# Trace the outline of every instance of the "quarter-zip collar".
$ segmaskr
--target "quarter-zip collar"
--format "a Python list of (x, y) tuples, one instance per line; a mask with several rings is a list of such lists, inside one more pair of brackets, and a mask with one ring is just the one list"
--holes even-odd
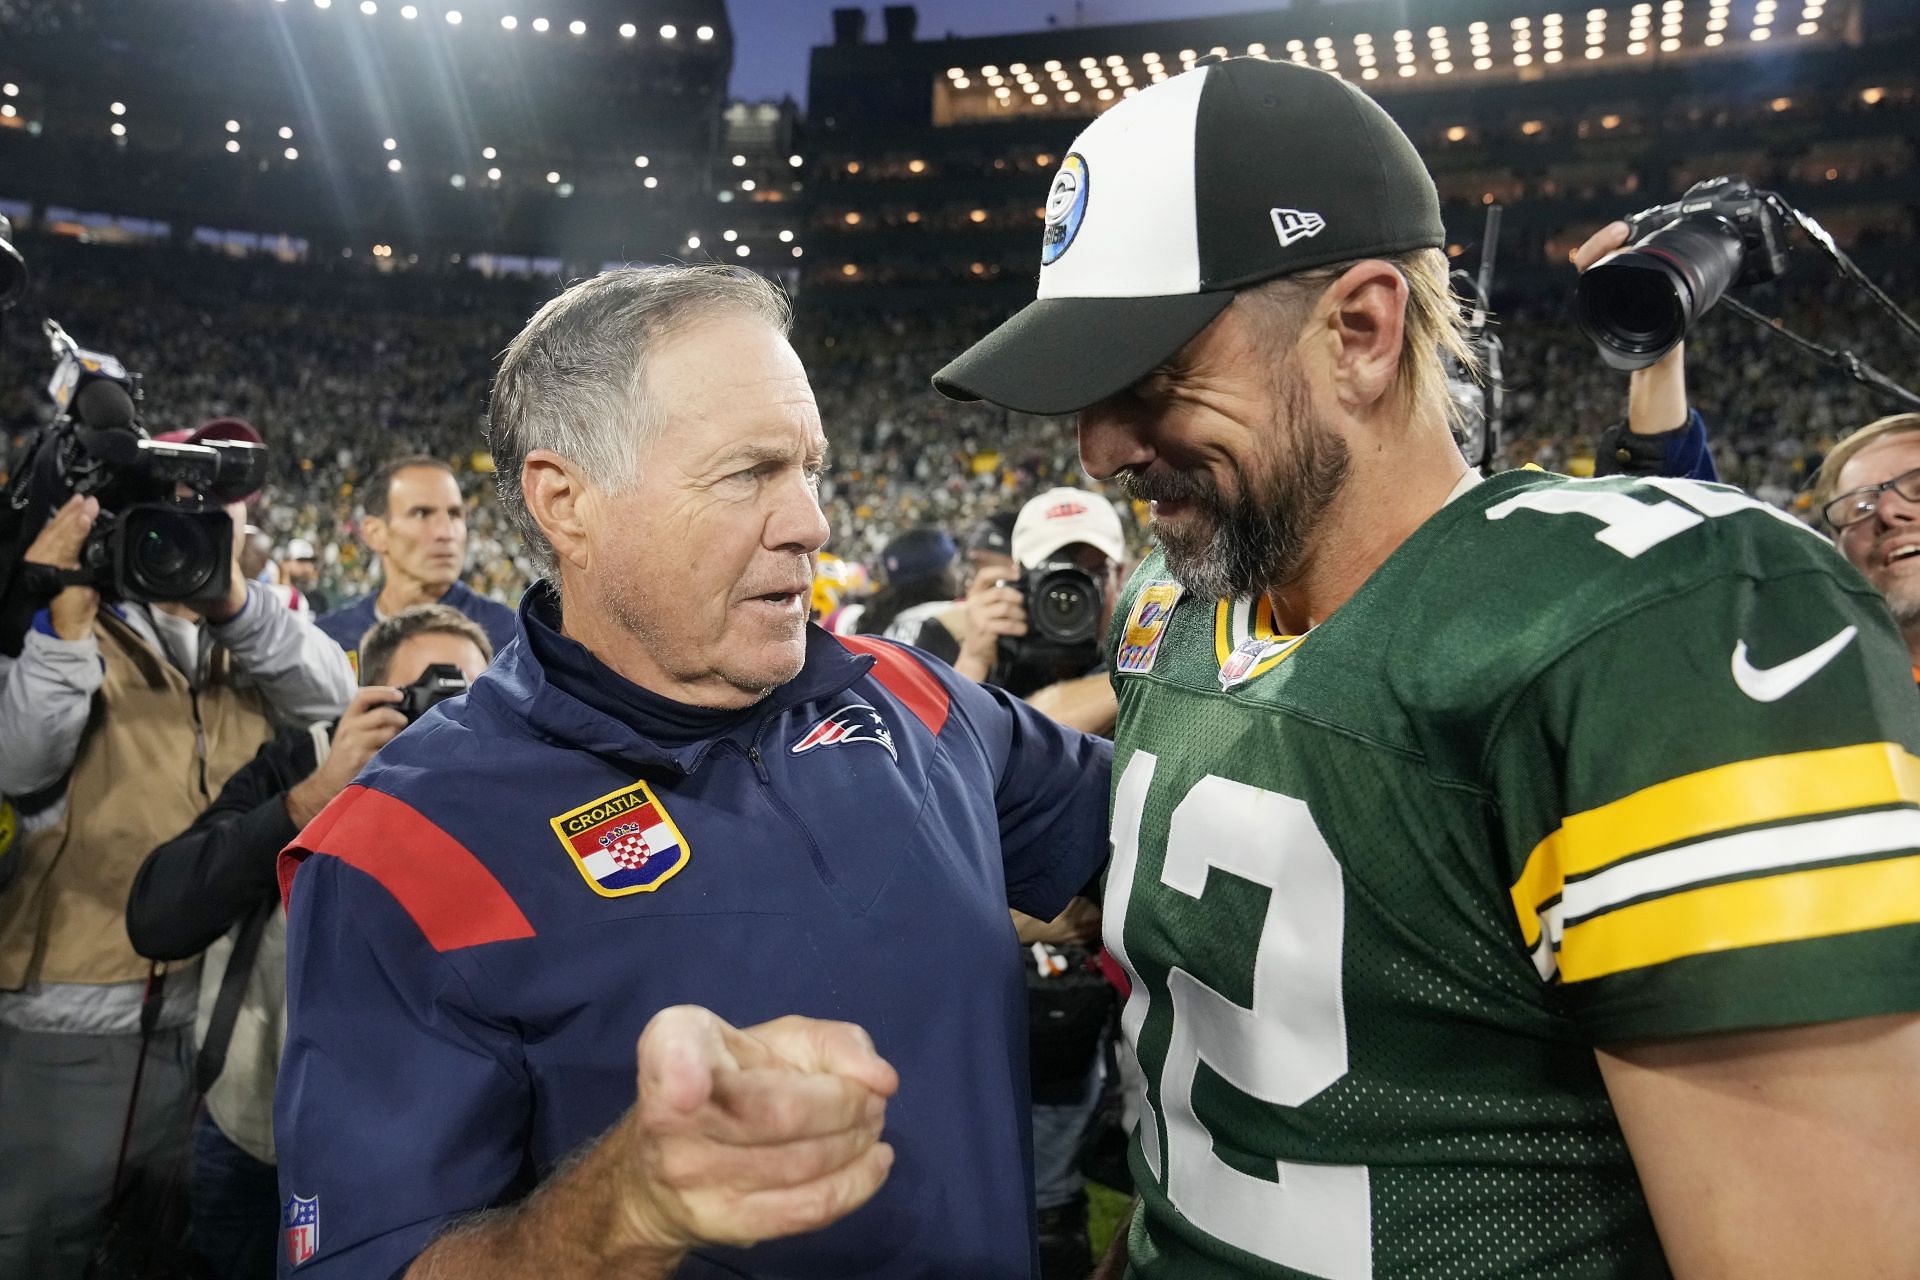
[(638, 768), (665, 768), (681, 774), (692, 773), (717, 743), (731, 740), (745, 750), (769, 722), (791, 709), (849, 688), (874, 665), (872, 656), (852, 654), (821, 628), (807, 626), (805, 665), (798, 676), (752, 707), (720, 711), (681, 704), (623, 678), (583, 646), (560, 633), (558, 597), (543, 581), (526, 591), (517, 614), (515, 638), (474, 684), (469, 700), (491, 714), (525, 722), (541, 737), (560, 745), (615, 759)]

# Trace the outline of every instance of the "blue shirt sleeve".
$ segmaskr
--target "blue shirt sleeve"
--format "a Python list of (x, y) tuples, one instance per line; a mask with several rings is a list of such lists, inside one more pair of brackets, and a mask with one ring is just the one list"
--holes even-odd
[(1704, 419), (1697, 408), (1689, 407), (1688, 418), (1682, 426), (1669, 431), (1648, 435), (1633, 435), (1622, 421), (1603, 432), (1596, 454), (1595, 474), (1672, 478), (1717, 482), (1719, 478), (1709, 445)]
[[(435, 951), (399, 903), (371, 876), (330, 856), (311, 856), (298, 870), (288, 913), (288, 1031), (276, 1095), (274, 1119), (283, 1210), (296, 1198), (317, 1200), (317, 1249), (296, 1271), (301, 1278), (370, 1280), (399, 1276), (451, 1219), (510, 1199), (530, 1186), (524, 1155), (532, 1094), (516, 1038), (480, 1017), (452, 957)], [(282, 1247), (281, 1275), (294, 1273)]]
[(1009, 904), (1039, 919), (1053, 919), (1072, 897), (1101, 874), (1109, 858), (1109, 792), (1112, 756), (1112, 742), (1063, 726), (997, 687), (975, 684), (930, 657), (923, 662), (949, 690), (954, 714), (963, 717), (984, 746), (995, 769), (995, 804), (999, 822)]

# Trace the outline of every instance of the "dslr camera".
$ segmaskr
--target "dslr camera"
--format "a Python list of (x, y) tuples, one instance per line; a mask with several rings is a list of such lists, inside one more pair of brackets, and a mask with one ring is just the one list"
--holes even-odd
[(1583, 273), (1575, 286), (1575, 318), (1609, 366), (1624, 372), (1649, 367), (1679, 343), (1696, 321), (1730, 289), (1772, 281), (1786, 270), (1788, 210), (1777, 194), (1754, 189), (1744, 178), (1724, 176), (1697, 183), (1675, 202), (1646, 209), (1628, 219), (1628, 243)]
[(393, 706), (403, 714), (410, 724), (439, 702), (462, 695), (468, 690), (469, 682), (459, 667), (450, 663), (436, 663), (428, 666), (412, 684), (401, 688), (402, 699)]
[(1025, 598), (1028, 634), (1017, 637), (1002, 637), (990, 682), (1021, 698), (1058, 681), (1086, 675), (1100, 660), (1100, 622), (1103, 604), (1101, 584), (1069, 556), (1059, 554), (1023, 572), (1017, 581), (1004, 583), (1019, 590)]
[[(167, 443), (151, 439), (139, 420), (140, 383), (113, 356), (82, 349), (51, 319), (43, 326), (57, 363), (48, 388), (57, 417), (22, 446), (0, 509), (0, 589), (11, 595), (17, 575), (27, 591), (44, 598), (68, 585), (90, 586), (111, 602), (207, 601), (224, 595), (230, 587), (233, 527), (224, 506), (262, 488), (266, 476), (267, 449), (247, 442)], [(102, 510), (82, 549), (77, 571), (20, 565), (24, 550), (52, 514), (73, 494), (92, 495)]]

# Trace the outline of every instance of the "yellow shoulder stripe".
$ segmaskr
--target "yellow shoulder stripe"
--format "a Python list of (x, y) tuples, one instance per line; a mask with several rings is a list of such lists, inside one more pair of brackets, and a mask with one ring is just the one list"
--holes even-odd
[(1796, 872), (1715, 885), (1629, 906), (1566, 928), (1559, 955), (1560, 975), (1564, 982), (1577, 982), (1697, 954), (1851, 933), (1920, 921), (1920, 854)]
[(1591, 873), (1634, 854), (1744, 826), (1898, 802), (1920, 802), (1920, 760), (1896, 743), (1877, 742), (1744, 760), (1665, 781), (1593, 809), (1569, 816), (1533, 849), (1510, 897), (1529, 948), (1540, 936), (1539, 908), (1561, 894), (1568, 878)]

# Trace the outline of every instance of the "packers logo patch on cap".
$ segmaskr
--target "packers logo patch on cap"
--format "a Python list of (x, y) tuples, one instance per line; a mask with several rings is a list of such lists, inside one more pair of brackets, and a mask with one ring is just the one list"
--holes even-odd
[(1065, 159), (1051, 186), (1044, 209), (1045, 219), (1043, 238), (1042, 265), (1050, 265), (1063, 255), (1071, 244), (1085, 216), (1089, 188), (1087, 163), (1079, 153), (1070, 153)]
[(1155, 580), (1143, 588), (1128, 617), (1115, 664), (1117, 673), (1144, 674), (1151, 671), (1173, 611), (1184, 591), (1177, 582)]
[(689, 845), (646, 782), (637, 782), (551, 819), (550, 825), (589, 886), (602, 897), (617, 897), (655, 890), (685, 867), (690, 858)]

